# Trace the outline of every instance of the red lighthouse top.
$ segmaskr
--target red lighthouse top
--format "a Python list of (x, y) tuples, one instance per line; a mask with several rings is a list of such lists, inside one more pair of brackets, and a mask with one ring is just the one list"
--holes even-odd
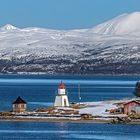
[(60, 89), (64, 89), (65, 87), (65, 85), (61, 82), (58, 87)]

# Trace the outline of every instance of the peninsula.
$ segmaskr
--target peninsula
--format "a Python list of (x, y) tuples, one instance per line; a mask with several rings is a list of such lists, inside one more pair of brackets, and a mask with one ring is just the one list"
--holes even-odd
[(69, 102), (65, 87), (65, 85), (61, 82), (58, 86), (58, 91), (56, 95), (54, 106), (51, 106), (47, 108), (38, 108), (29, 111), (27, 108), (27, 102), (25, 101), (20, 97), (17, 98), (12, 104), (12, 111), (6, 112), (0, 112), (0, 121), (25, 121), (46, 122), (66, 122), (97, 123), (125, 123), (140, 124), (140, 98), (134, 98), (118, 100), (99, 101), (97, 102), (83, 102), (73, 103)]

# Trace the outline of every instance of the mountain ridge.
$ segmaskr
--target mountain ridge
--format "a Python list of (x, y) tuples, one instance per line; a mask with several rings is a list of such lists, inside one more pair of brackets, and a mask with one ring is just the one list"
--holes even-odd
[(60, 30), (45, 28), (39, 27), (41, 28), (36, 27), (32, 27), (20, 28), (16, 27), (11, 24), (7, 24), (1, 27), (0, 28), (2, 30), (13, 30), (17, 29), (23, 31), (36, 31), (41, 30), (48, 31), (71, 32), (83, 32), (85, 33), (89, 31), (90, 32), (100, 34), (117, 35), (123, 35), (131, 33), (138, 32), (140, 33), (140, 12), (134, 12), (129, 14), (127, 13), (122, 14), (112, 19), (100, 24), (95, 26), (91, 28), (84, 29), (80, 29), (64, 30)]
[[(129, 14), (124, 14), (106, 22), (95, 27), (90, 29), (66, 30), (56, 30), (40, 28), (35, 27), (23, 28), (23, 29), (10, 25), (5, 26), (5, 28), (1, 27), (1, 28), (5, 29), (4, 32), (0, 30), (0, 73), (36, 73), (59, 74), (140, 74), (140, 66), (139, 68), (140, 60), (140, 38), (139, 33), (135, 33), (135, 29), (139, 30), (139, 26), (133, 29), (126, 28), (127, 32), (122, 31), (121, 28), (117, 28), (118, 26), (118, 21), (121, 25), (129, 19), (135, 19), (136, 21), (130, 22), (129, 20), (129, 25), (137, 23), (137, 18), (139, 22), (140, 12), (136, 12)], [(110, 28), (113, 26), (115, 28)]]

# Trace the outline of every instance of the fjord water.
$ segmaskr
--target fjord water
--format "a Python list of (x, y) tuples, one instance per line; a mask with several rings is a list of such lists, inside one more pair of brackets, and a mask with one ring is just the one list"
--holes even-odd
[(0, 139), (3, 140), (29, 140), (79, 140), (92, 140), (139, 140), (140, 138), (139, 129), (140, 131), (140, 125), (126, 125), (98, 124), (87, 124), (81, 123), (83, 124), (77, 123), (39, 123), (19, 122), (10, 122), (4, 123), (6, 122), (1, 122), (0, 125)]
[[(78, 102), (78, 83), (80, 82), (82, 102), (87, 102), (103, 100), (107, 100), (127, 98), (134, 97), (133, 93), (136, 82), (140, 80), (140, 76), (71, 76), (73, 75), (67, 76), (57, 76), (39, 75), (41, 76), (35, 75), (0, 75), (0, 111), (11, 111), (11, 104), (19, 95), (28, 102), (28, 110), (32, 110), (36, 108), (46, 107), (52, 105), (53, 105), (54, 100), (56, 93), (58, 84), (62, 81), (66, 86), (68, 95), (71, 102)], [(136, 140), (140, 138), (139, 129), (140, 131), (140, 125), (120, 125), (98, 124), (62, 123), (50, 123), (16, 122), (0, 122), (0, 139), (8, 139), (6, 140), (13, 139), (11, 140), (18, 139), (33, 139), (37, 140), (46, 139), (83, 139), (106, 140), (117, 140), (115, 139), (124, 140), (129, 139)]]

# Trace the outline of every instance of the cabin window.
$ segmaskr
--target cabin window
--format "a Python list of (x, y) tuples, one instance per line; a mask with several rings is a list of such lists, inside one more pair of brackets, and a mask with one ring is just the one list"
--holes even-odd
[(24, 104), (21, 104), (21, 108), (24, 108)]
[(17, 109), (18, 108), (18, 104), (16, 104), (13, 106)]

